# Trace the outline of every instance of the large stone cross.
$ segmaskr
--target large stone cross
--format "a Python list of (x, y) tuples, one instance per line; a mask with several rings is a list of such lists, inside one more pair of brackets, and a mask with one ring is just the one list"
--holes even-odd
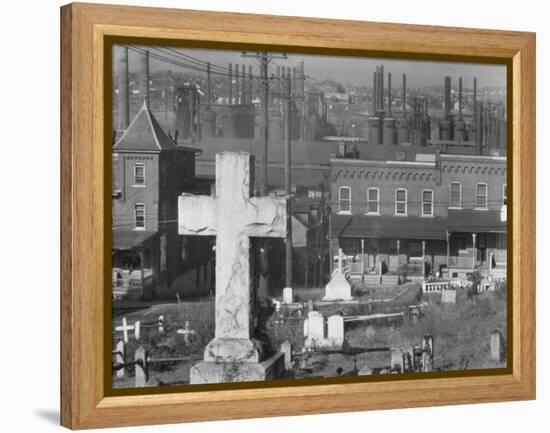
[(253, 182), (252, 170), (254, 157), (247, 153), (224, 152), (216, 155), (216, 197), (182, 194), (179, 198), (178, 232), (182, 235), (216, 236), (216, 262), (215, 337), (205, 349), (204, 361), (229, 362), (259, 362), (259, 354), (251, 339), (254, 328), (252, 285), (250, 257), (250, 237), (285, 237), (287, 228), (286, 224), (286, 199), (271, 197), (251, 197)]

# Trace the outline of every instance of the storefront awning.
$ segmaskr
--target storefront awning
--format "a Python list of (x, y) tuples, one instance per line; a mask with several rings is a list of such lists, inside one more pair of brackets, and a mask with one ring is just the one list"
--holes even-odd
[(435, 240), (439, 239), (446, 240), (446, 231), (447, 219), (442, 217), (431, 217), (409, 216), (400, 217), (392, 216), (343, 215), (332, 214), (332, 232), (334, 237), (380, 238), (402, 239)]
[(117, 250), (129, 250), (140, 246), (147, 241), (157, 233), (152, 231), (136, 230), (112, 230), (112, 249)]
[(506, 222), (501, 220), (501, 212), (498, 210), (476, 210), (471, 209), (467, 210), (448, 210), (448, 227), (449, 231), (454, 232), (499, 233), (505, 233), (507, 229)]

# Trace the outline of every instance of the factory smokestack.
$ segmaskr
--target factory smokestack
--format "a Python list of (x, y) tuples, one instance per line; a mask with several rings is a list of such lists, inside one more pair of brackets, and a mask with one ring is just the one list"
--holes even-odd
[(140, 85), (139, 89), (140, 95), (148, 108), (150, 106), (149, 87), (149, 82), (150, 78), (149, 73), (149, 52), (147, 49), (140, 58)]
[(458, 102), (459, 106), (458, 113), (458, 120), (455, 121), (454, 126), (454, 132), (453, 137), (455, 141), (462, 142), (465, 138), (465, 133), (466, 129), (462, 114), (462, 106), (463, 108), (462, 99), (462, 77), (459, 77), (459, 93)]
[(228, 77), (228, 105), (232, 105), (233, 94), (232, 89), (233, 82), (232, 63), (229, 63), (229, 65), (228, 70), (229, 68)]
[(246, 104), (246, 67), (245, 65), (241, 65), (241, 104)]
[(384, 66), (382, 65), (380, 66), (379, 79), (379, 99), (380, 105), (379, 110), (382, 111), (384, 110)]
[(296, 90), (297, 82), (297, 72), (296, 67), (293, 67), (292, 70), (292, 95), (296, 95), (297, 94)]
[(403, 113), (403, 117), (406, 118), (406, 74), (403, 74), (402, 83), (402, 99)]
[(446, 76), (444, 82), (444, 120), (451, 120), (449, 119), (451, 107), (451, 78), (450, 76)]
[(391, 73), (388, 73), (388, 113), (389, 117), (392, 117), (392, 110), (391, 103), (392, 105), (391, 86)]
[(374, 115), (378, 109), (378, 73), (379, 72), (375, 71), (372, 74), (372, 114)]
[[(280, 106), (281, 104), (282, 99), (281, 98), (282, 86), (281, 67), (277, 65), (276, 70), (276, 78), (277, 92), (275, 100), (277, 101), (277, 105)], [(283, 71), (283, 76), (284, 74), (284, 69)]]
[(248, 103), (252, 103), (253, 95), (253, 72), (252, 67), (253, 66), (249, 65), (248, 70), (248, 83), (247, 87)]
[(304, 61), (300, 61), (298, 64), (298, 95), (303, 98), (305, 95), (305, 78), (304, 65)]
[(397, 120), (397, 144), (409, 143), (410, 137), (410, 132), (406, 109), (406, 74), (403, 74), (402, 85), (402, 111), (403, 109), (402, 117)]
[(463, 107), (462, 100), (462, 77), (459, 77), (459, 120), (462, 120), (462, 111)]
[(128, 128), (129, 122), (129, 103), (128, 80), (128, 48), (124, 46), (113, 46), (115, 73), (115, 81), (117, 85), (117, 117), (116, 122), (113, 126), (113, 129), (117, 129), (124, 130)]

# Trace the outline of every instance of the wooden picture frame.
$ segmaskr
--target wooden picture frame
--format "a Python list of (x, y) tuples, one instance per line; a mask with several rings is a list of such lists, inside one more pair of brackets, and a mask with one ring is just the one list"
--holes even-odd
[[(75, 3), (61, 8), (61, 299), (61, 424), (72, 429), (307, 414), (531, 399), (535, 399), (535, 35), (531, 33), (334, 20), (103, 5)], [(106, 315), (104, 284), (105, 280), (106, 232), (109, 228), (109, 209), (104, 197), (111, 192), (106, 166), (110, 158), (104, 145), (105, 125), (103, 73), (105, 62), (105, 39), (112, 36), (202, 42), (215, 46), (261, 45), (265, 47), (326, 52), (346, 51), (373, 55), (427, 59), (439, 56), (473, 62), (483, 58), (501, 59), (510, 65), (512, 122), (509, 128), (512, 143), (509, 147), (509, 211), (510, 231), (511, 306), (510, 356), (512, 367), (503, 374), (439, 377), (429, 375), (422, 379), (386, 380), (295, 386), (210, 390), (188, 393), (170, 393), (124, 396), (106, 396), (104, 377), (106, 362), (104, 336)]]

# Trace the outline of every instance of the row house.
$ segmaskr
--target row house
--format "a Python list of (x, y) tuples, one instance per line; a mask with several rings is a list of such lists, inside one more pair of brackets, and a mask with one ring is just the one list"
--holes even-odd
[(351, 275), (374, 275), (372, 282), (396, 283), (404, 276), (422, 278), (430, 273), (453, 277), (463, 277), (475, 270), (506, 274), (506, 228), (507, 180), (506, 158), (502, 156), (456, 155), (435, 153), (428, 154), (417, 153), (412, 160), (368, 160), (339, 158), (331, 159), (331, 254), (337, 257), (340, 249), (345, 253)]

